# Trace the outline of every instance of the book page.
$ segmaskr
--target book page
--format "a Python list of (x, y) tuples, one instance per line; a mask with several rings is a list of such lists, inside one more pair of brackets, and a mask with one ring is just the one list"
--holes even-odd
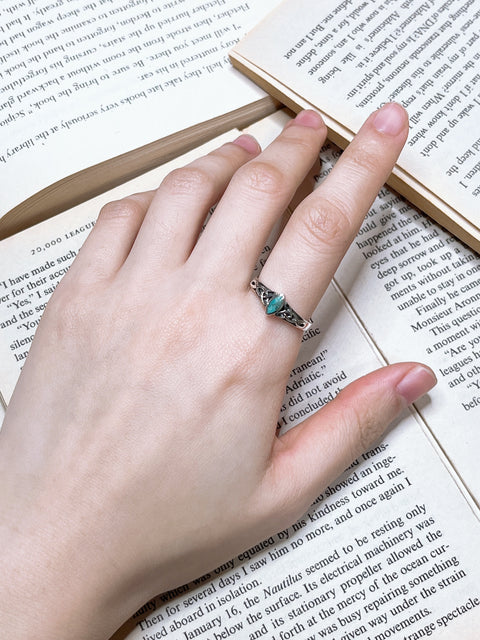
[[(415, 360), (427, 363), (437, 373), (438, 385), (429, 393), (430, 401), (416, 405), (435, 437), (474, 496), (480, 503), (480, 477), (477, 460), (472, 452), (480, 449), (479, 415), (480, 409), (480, 257), (424, 215), (413, 209), (398, 195), (384, 188), (375, 202), (335, 276), (335, 280), (372, 339), (390, 363), (402, 360)], [(327, 175), (332, 166), (329, 162), (340, 151), (332, 146), (330, 158), (325, 152), (322, 176)]]
[[(478, 551), (480, 525), (412, 415), (408, 412), (392, 428), (386, 438), (356, 460), (344, 474), (329, 484), (301, 520), (249, 549), (190, 584), (160, 595), (149, 602), (114, 636), (115, 640), (146, 640), (160, 638), (218, 640), (222, 638), (315, 639), (319, 638), (376, 640), (429, 637), (474, 640), (480, 623), (480, 557)], [(331, 287), (314, 316), (316, 335), (307, 334), (290, 379), (280, 421), (290, 429), (336, 394), (341, 386), (381, 364), (338, 294)]]
[(254, 0), (247, 2), (224, 0), (165, 2), (146, 0), (139, 2), (114, 2), (110, 0), (87, 3), (80, 0), (53, 3), (40, 0), (17, 2), (6, 0), (0, 6), (0, 181), (9, 188), (1, 190), (0, 205), (1, 215), (41, 189), (70, 174), (173, 133), (255, 101), (266, 95), (230, 66), (227, 53), (241, 35), (277, 4), (279, 0)]
[[(390, 430), (386, 438), (356, 460), (342, 476), (331, 482), (299, 522), (263, 541), (193, 582), (151, 600), (115, 635), (115, 639), (146, 640), (164, 637), (211, 640), (234, 637), (282, 640), (290, 638), (360, 638), (374, 640), (420, 634), (436, 637), (473, 639), (480, 620), (480, 566), (477, 541), (480, 533), (478, 518), (413, 413), (407, 411)], [(291, 374), (279, 420), (280, 429), (290, 429), (334, 397), (349, 382), (384, 362), (338, 291), (331, 286), (314, 315), (314, 325), (305, 334), (299, 356)], [(88, 232), (100, 204), (98, 200), (64, 216), (58, 216), (2, 242), (0, 272), (10, 279), (4, 283), (25, 291), (5, 302), (28, 301), (8, 308), (17, 320), (7, 324), (4, 314), (0, 320), (0, 355), (3, 363), (8, 352), (17, 376), (29, 344), (15, 344), (13, 336), (22, 322), (35, 322), (39, 312), (29, 313), (40, 290), (47, 300), (49, 281), (28, 287), (32, 270), (53, 261), (52, 270), (66, 269), (73, 256), (65, 257), (71, 250), (70, 239)], [(286, 116), (280, 113), (263, 125), (250, 129), (264, 143), (278, 132)], [(159, 181), (163, 169), (106, 196), (107, 201)], [(10, 258), (24, 247), (25, 255), (11, 270), (7, 271)], [(261, 255), (261, 261), (268, 259), (269, 245)], [(15, 273), (20, 282), (9, 284)], [(42, 270), (35, 277), (42, 278)]]
[(473, 0), (450, 0), (438, 3), (419, 0), (371, 2), (297, 0), (287, 0), (234, 48), (234, 56), (244, 59), (259, 74), (298, 96), (323, 112), (351, 138), (368, 114), (384, 103), (394, 100), (403, 104), (410, 113), (411, 135), (397, 165), (407, 174), (423, 185), (460, 216), (480, 228), (479, 200), (480, 190), (480, 75), (477, 70), (480, 57), (480, 12)]

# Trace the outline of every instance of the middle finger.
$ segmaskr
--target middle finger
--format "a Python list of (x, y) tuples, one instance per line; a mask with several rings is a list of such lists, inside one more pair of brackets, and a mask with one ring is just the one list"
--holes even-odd
[(288, 123), (281, 134), (256, 158), (241, 167), (234, 176), (192, 254), (191, 258), (199, 270), (214, 274), (221, 273), (228, 278), (229, 283), (243, 287), (249, 279), (260, 254), (277, 219), (284, 212), (298, 187), (316, 160), (326, 135), (326, 128), (320, 116), (312, 111), (303, 111), (293, 120)]

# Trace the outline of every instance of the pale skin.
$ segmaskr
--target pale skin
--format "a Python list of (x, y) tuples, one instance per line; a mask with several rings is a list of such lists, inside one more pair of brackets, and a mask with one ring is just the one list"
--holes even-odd
[[(327, 406), (284, 435), (276, 435), (276, 425), (288, 377), (300, 345), (302, 332), (279, 319), (267, 317), (259, 300), (249, 288), (252, 271), (270, 231), (314, 163), (327, 131), (317, 113), (302, 112), (263, 153), (253, 139), (245, 135), (170, 175), (155, 192), (137, 194), (103, 208), (92, 233), (49, 302), (7, 413), (0, 439), (0, 476), (2, 519), (0, 524), (2, 629), (7, 637), (106, 639), (149, 598), (199, 576), (298, 519), (324, 487), (379, 438), (387, 425), (435, 384), (435, 376), (426, 366), (410, 362), (384, 367), (349, 385)], [(408, 133), (407, 115), (399, 105), (388, 105), (370, 117), (324, 184), (298, 205), (261, 273), (260, 280), (285, 296), (302, 317), (311, 316), (372, 201), (390, 173)], [(209, 207), (220, 202), (201, 237), (199, 231)]]

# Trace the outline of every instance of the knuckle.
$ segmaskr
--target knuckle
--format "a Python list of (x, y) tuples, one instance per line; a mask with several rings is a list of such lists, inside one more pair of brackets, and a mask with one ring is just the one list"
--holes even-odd
[(300, 233), (303, 240), (315, 249), (320, 245), (328, 244), (328, 245), (344, 243), (352, 234), (352, 224), (343, 204), (331, 198), (322, 202), (320, 206), (309, 206), (301, 210), (301, 218)]
[(211, 153), (204, 158), (204, 165), (213, 175), (217, 176), (226, 184), (232, 180), (238, 170), (245, 165), (245, 159), (230, 151), (230, 147), (235, 147), (235, 153), (241, 148), (232, 143), (227, 143), (227, 145)]
[(195, 192), (207, 192), (212, 189), (213, 183), (211, 173), (197, 166), (192, 165), (176, 169), (166, 176), (162, 183), (161, 188), (169, 194), (174, 195), (190, 195)]
[(354, 176), (359, 176), (360, 180), (367, 175), (377, 175), (379, 171), (379, 159), (378, 148), (371, 143), (369, 145), (366, 141), (364, 144), (352, 145), (347, 154), (345, 154), (343, 160), (347, 167), (349, 172)]
[(356, 407), (352, 407), (352, 420), (355, 425), (358, 436), (358, 442), (359, 452), (362, 452), (368, 449), (379, 436), (381, 431), (379, 427), (377, 415), (373, 409), (364, 407), (361, 413)]
[(319, 158), (319, 147), (317, 137), (311, 135), (311, 130), (305, 127), (289, 127), (284, 132), (284, 140), (287, 144), (292, 146), (292, 152), (295, 147), (295, 153), (302, 152), (308, 157)]
[(126, 219), (137, 218), (144, 215), (145, 207), (140, 201), (133, 196), (128, 196), (119, 200), (109, 202), (102, 207), (99, 214), (99, 221), (112, 220), (122, 220)]
[(274, 166), (273, 164), (262, 161), (252, 161), (248, 164), (243, 166), (238, 172), (240, 179), (244, 180), (247, 188), (255, 193), (266, 195), (270, 197), (283, 197), (286, 192), (287, 181), (281, 170)]

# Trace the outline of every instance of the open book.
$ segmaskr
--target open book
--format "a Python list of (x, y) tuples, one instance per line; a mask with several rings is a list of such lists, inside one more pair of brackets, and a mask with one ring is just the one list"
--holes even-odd
[(477, 2), (461, 0), (442, 2), (415, 0), (374, 2), (323, 0), (285, 0), (235, 47), (230, 56), (234, 64), (285, 104), (294, 109), (313, 107), (324, 115), (331, 139), (344, 148), (368, 114), (383, 103), (394, 100), (402, 103), (409, 110), (411, 127), (409, 140), (389, 183), (415, 205), (476, 250), (480, 250), (480, 34), (480, 18)]
[(125, 3), (69, 1), (52, 3), (36, 0), (13, 2), (6, 0), (0, 6), (0, 141), (0, 239), (66, 209), (150, 169), (236, 126), (244, 126), (274, 111), (278, 104), (231, 66), (226, 53), (240, 36), (279, 0), (252, 0), (246, 4), (232, 0), (191, 0), (187, 3), (146, 0)]
[[(406, 411), (382, 441), (358, 458), (342, 476), (332, 481), (302, 519), (190, 584), (161, 595), (146, 604), (115, 636), (115, 640), (152, 640), (165, 637), (181, 640), (259, 639), (414, 640), (421, 638), (476, 640), (480, 626), (480, 476), (478, 471), (480, 392), (480, 295), (478, 289), (480, 258), (385, 187), (381, 191), (327, 293), (314, 314), (314, 325), (305, 333), (299, 357), (291, 373), (279, 419), (281, 429), (289, 429), (333, 398), (342, 387), (361, 375), (388, 362), (412, 359), (427, 362), (438, 373), (439, 385), (412, 410)], [(2, 241), (0, 256), (0, 387), (8, 401), (47, 300), (94, 223), (99, 207), (105, 202), (142, 189), (154, 188), (167, 170), (237, 135), (234, 131), (179, 160), (159, 168), (116, 189)], [(264, 145), (279, 132), (287, 117), (281, 111), (249, 129)], [(340, 150), (329, 144), (324, 148), (318, 183), (328, 174)], [(267, 260), (270, 243), (261, 257)]]

